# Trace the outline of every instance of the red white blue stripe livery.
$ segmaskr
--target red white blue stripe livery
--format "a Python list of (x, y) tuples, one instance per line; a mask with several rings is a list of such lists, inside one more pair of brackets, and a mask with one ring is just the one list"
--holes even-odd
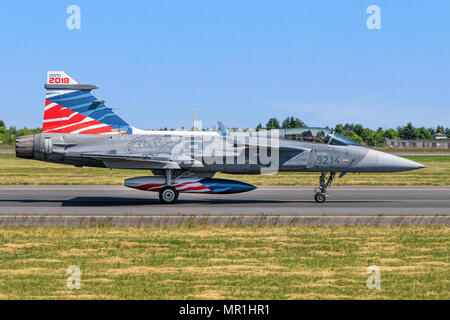
[(127, 134), (132, 133), (132, 127), (109, 108), (105, 104), (104, 100), (99, 100), (90, 92), (98, 86), (88, 85), (80, 85), (71, 77), (62, 71), (49, 71), (47, 74), (47, 82), (45, 86), (47, 90), (44, 115), (43, 128), (43, 133), (62, 133), (85, 134)]
[[(175, 178), (171, 186), (180, 193), (198, 193), (221, 194), (228, 194), (246, 192), (256, 189), (255, 186), (240, 181), (224, 179), (204, 178), (193, 177), (191, 178)], [(155, 176), (148, 176), (146, 177), (138, 177), (126, 179), (124, 185), (131, 188), (146, 191), (152, 191), (159, 192), (166, 186), (164, 177)]]

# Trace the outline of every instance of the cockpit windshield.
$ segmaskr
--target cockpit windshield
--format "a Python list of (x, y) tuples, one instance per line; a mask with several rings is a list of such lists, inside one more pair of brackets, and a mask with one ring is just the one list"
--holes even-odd
[(304, 141), (308, 142), (323, 143), (328, 143), (332, 133), (331, 129), (317, 128), (292, 128), (290, 129), (285, 129), (285, 139), (290, 140)]
[(333, 132), (333, 137), (331, 143), (333, 145), (348, 145), (361, 146), (361, 145), (346, 137), (336, 132)]
[(287, 140), (293, 140), (309, 142), (336, 145), (349, 145), (360, 146), (359, 144), (351, 140), (332, 130), (324, 128), (292, 128), (284, 130), (284, 138)]

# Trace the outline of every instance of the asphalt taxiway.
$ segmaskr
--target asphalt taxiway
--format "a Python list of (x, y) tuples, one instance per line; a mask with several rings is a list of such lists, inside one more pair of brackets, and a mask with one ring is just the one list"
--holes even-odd
[(157, 193), (139, 191), (119, 186), (0, 186), (0, 225), (47, 225), (51, 224), (70, 225), (100, 224), (107, 223), (122, 225), (151, 224), (155, 225), (197, 223), (232, 224), (302, 224), (335, 225), (360, 224), (450, 224), (450, 186), (421, 186), (415, 187), (393, 186), (366, 186), (334, 187), (326, 203), (321, 204), (315, 203), (313, 199), (314, 194), (312, 186), (263, 186), (252, 192), (233, 195), (180, 194), (179, 202), (172, 205), (160, 204)]

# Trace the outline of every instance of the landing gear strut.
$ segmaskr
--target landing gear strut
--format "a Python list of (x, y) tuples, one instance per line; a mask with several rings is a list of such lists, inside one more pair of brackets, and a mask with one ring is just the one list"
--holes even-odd
[(170, 169), (165, 171), (165, 185), (159, 192), (159, 196), (160, 200), (162, 203), (171, 204), (176, 202), (178, 198), (179, 194), (179, 192), (173, 187), (172, 186), (173, 181), (172, 170), (171, 171)]
[(327, 188), (331, 186), (336, 174), (335, 172), (331, 172), (327, 180), (326, 177), (327, 172), (321, 172), (320, 180), (320, 185), (318, 189), (314, 189), (316, 193), (314, 198), (316, 202), (321, 203), (325, 202), (328, 195), (326, 191)]

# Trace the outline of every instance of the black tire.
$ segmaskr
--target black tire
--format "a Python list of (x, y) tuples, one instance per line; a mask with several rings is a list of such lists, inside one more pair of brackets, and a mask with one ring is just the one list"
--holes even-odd
[(166, 187), (164, 187), (159, 193), (159, 197), (161, 202), (167, 204), (172, 204), (176, 202), (178, 198), (179, 194), (179, 193), (175, 188), (168, 186)]
[(317, 192), (314, 197), (316, 202), (319, 203), (324, 203), (326, 201), (326, 197), (325, 194), (318, 192)]

